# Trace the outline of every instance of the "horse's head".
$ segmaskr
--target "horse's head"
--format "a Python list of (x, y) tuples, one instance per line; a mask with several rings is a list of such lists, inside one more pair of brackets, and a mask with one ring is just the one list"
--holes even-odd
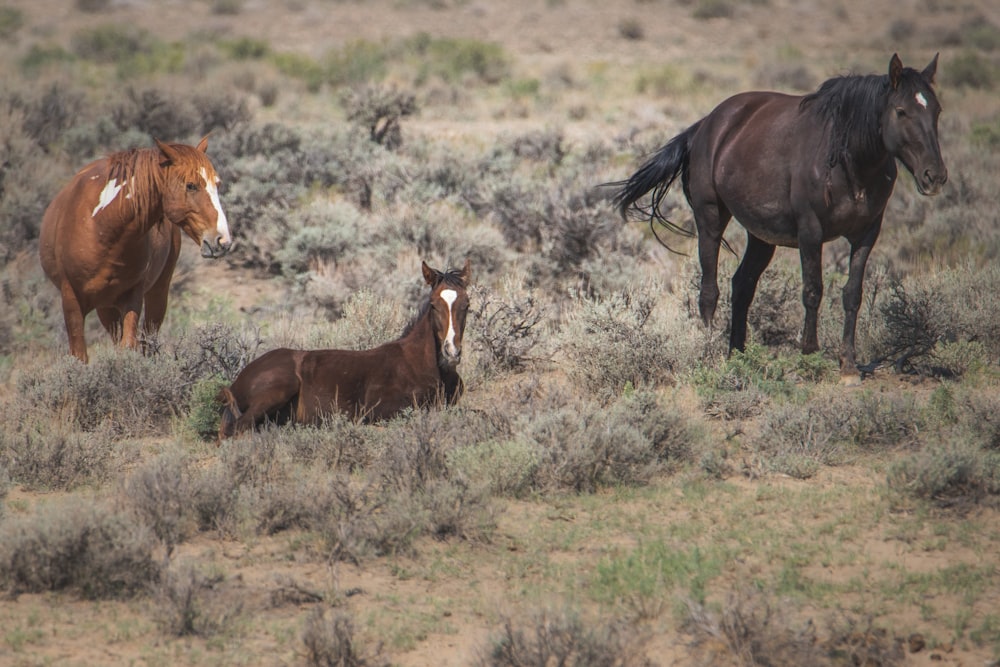
[(162, 191), (164, 214), (169, 222), (177, 225), (200, 246), (202, 256), (208, 258), (219, 258), (230, 250), (232, 242), (227, 220), (219, 199), (218, 188), (219, 178), (206, 154), (207, 140), (205, 136), (196, 147), (180, 144), (169, 144), (155, 140), (161, 153), (160, 165), (164, 173)]
[(947, 180), (948, 175), (940, 150), (938, 138), (938, 118), (942, 109), (932, 88), (937, 66), (937, 55), (922, 72), (903, 67), (898, 55), (894, 54), (889, 64), (889, 78), (890, 88), (887, 105), (882, 119), (882, 135), (887, 150), (901, 161), (914, 177), (919, 191), (925, 195), (937, 195)]
[(467, 259), (462, 271), (453, 270), (442, 272), (428, 266), (426, 262), (422, 262), (422, 270), (425, 281), (431, 287), (430, 302), (430, 315), (432, 327), (441, 353), (439, 357), (441, 365), (450, 368), (456, 367), (461, 358), (462, 342), (469, 303), (466, 289), (471, 277), (471, 263)]

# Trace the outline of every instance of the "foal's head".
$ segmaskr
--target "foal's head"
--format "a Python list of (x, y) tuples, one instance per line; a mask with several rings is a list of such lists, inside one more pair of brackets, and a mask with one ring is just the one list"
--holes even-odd
[(440, 352), (439, 363), (445, 368), (455, 368), (461, 359), (462, 341), (469, 304), (466, 288), (471, 277), (471, 265), (468, 259), (461, 271), (453, 270), (442, 272), (428, 266), (426, 262), (422, 262), (422, 271), (426, 282), (431, 288), (429, 303), (431, 323)]
[(168, 221), (177, 225), (200, 246), (202, 256), (208, 258), (221, 257), (233, 246), (226, 216), (221, 206), (218, 191), (219, 178), (206, 154), (207, 136), (195, 147), (179, 144), (172, 144), (156, 141), (160, 154), (160, 165), (165, 173), (162, 188), (164, 214)]

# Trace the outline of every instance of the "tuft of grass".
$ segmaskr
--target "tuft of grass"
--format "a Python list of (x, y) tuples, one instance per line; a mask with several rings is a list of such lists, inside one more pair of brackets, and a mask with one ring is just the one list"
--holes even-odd
[(626, 555), (606, 558), (599, 562), (590, 588), (591, 594), (599, 603), (625, 608), (629, 616), (641, 620), (655, 619), (661, 615), (675, 596), (688, 597), (703, 603), (711, 580), (721, 573), (722, 563), (717, 554), (705, 551), (696, 546), (685, 548), (659, 540), (640, 544)]
[(1000, 498), (1000, 453), (984, 450), (976, 443), (966, 438), (960, 438), (951, 442), (927, 444), (923, 449), (891, 464), (887, 473), (887, 486), (898, 504), (907, 504), (907, 500), (915, 499), (933, 504), (942, 508), (964, 510), (978, 503), (994, 505)]
[(180, 566), (167, 570), (155, 590), (155, 616), (163, 632), (173, 637), (184, 637), (191, 636), (209, 638), (226, 632), (241, 616), (243, 609), (243, 601), (225, 589), (223, 576), (218, 573), (204, 574), (189, 562)]
[(24, 16), (22, 11), (14, 7), (4, 6), (0, 6), (0, 38), (7, 40), (11, 40), (24, 25)]
[(643, 653), (649, 638), (639, 635), (633, 626), (616, 623), (595, 624), (585, 620), (575, 613), (565, 612), (540, 612), (517, 622), (509, 617), (503, 619), (503, 628), (499, 635), (491, 639), (491, 645), (476, 663), (480, 667), (546, 667), (550, 665), (614, 665), (620, 667), (652, 667), (653, 663)]
[(382, 644), (370, 648), (363, 645), (356, 639), (354, 625), (347, 614), (339, 611), (328, 616), (326, 608), (320, 606), (313, 609), (307, 616), (302, 634), (306, 662), (311, 667), (387, 667), (391, 663), (381, 656)]

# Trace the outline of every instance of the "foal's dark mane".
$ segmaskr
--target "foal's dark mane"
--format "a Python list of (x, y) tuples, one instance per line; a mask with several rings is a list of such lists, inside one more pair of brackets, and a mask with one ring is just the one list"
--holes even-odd
[[(832, 78), (824, 82), (816, 92), (803, 96), (799, 107), (805, 112), (812, 113), (831, 127), (828, 149), (828, 166), (832, 168), (841, 162), (846, 166), (850, 159), (859, 162), (877, 159), (884, 151), (881, 133), (881, 117), (886, 107), (891, 89), (889, 75), (850, 75)], [(923, 80), (919, 72), (911, 68), (904, 68), (898, 85), (904, 95), (915, 95), (917, 91), (933, 97), (933, 92)]]
[[(439, 272), (439, 280), (434, 287), (442, 283), (450, 287), (463, 290), (465, 286), (461, 278), (461, 271), (457, 269), (451, 269), (444, 272)], [(423, 298), (417, 314), (413, 318), (405, 327), (399, 338), (406, 337), (428, 312), (430, 308), (430, 298), (429, 294)]]

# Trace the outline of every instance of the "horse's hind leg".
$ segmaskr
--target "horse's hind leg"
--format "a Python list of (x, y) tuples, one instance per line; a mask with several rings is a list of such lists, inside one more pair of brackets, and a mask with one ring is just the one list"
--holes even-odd
[(775, 246), (764, 241), (753, 235), (748, 233), (748, 243), (742, 260), (732, 279), (732, 316), (729, 351), (737, 350), (743, 351), (745, 347), (748, 314), (760, 277), (771, 261), (775, 251)]
[(61, 287), (61, 298), (65, 325), (71, 354), (75, 356), (86, 364), (88, 360), (87, 347), (84, 332), (85, 313), (76, 294), (68, 283), (63, 283)]
[(732, 215), (722, 206), (714, 202), (692, 205), (698, 230), (698, 254), (702, 273), (699, 300), (699, 311), (705, 326), (712, 326), (719, 296), (717, 272), (719, 252), (724, 232)]

